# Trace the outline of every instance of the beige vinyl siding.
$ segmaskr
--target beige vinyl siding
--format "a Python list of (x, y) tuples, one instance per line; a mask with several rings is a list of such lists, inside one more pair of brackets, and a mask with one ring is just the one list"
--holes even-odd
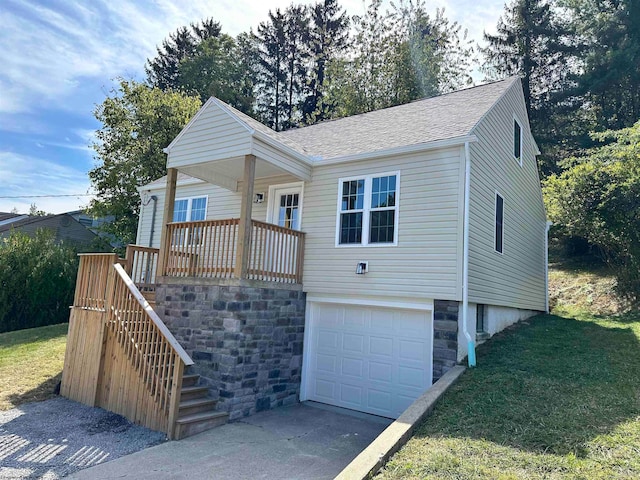
[[(470, 144), (471, 162), (470, 222), (469, 295), (470, 302), (535, 310), (545, 310), (544, 243), (546, 216), (542, 199), (535, 155), (537, 150), (529, 128), (520, 82), (515, 83), (471, 132), (478, 137), (478, 142)], [(495, 196), (497, 191), (504, 199), (504, 231), (503, 254), (496, 253), (494, 246), (495, 218)], [(513, 130), (514, 114), (522, 129), (522, 167), (513, 155)]]
[[(398, 156), (366, 161), (314, 167), (312, 182), (305, 184), (302, 229), (306, 234), (303, 289), (313, 295), (318, 294), (411, 298), (426, 300), (435, 298), (459, 299), (459, 276), (461, 252), (459, 221), (461, 210), (459, 199), (461, 180), (461, 148), (453, 148), (426, 153)], [(400, 172), (398, 246), (335, 246), (338, 191), (340, 178), (391, 172)], [(357, 261), (369, 261), (369, 272), (364, 275), (355, 275)]]
[[(236, 193), (205, 182), (200, 182), (195, 184), (185, 185), (178, 185), (176, 189), (176, 199), (208, 196), (206, 219), (216, 219), (239, 218), (241, 200), (242, 182), (239, 183), (239, 188)], [(264, 193), (264, 202), (259, 204), (253, 202), (251, 218), (265, 222), (267, 213), (269, 186), (290, 183), (299, 181), (292, 176), (284, 175), (259, 179), (254, 184), (254, 193)], [(148, 246), (150, 234), (153, 202), (149, 202), (146, 206), (142, 205), (137, 236), (137, 244)], [(160, 243), (160, 234), (163, 221), (162, 217), (164, 205), (165, 188), (153, 190), (147, 195), (157, 195), (158, 201), (153, 242), (152, 246), (158, 248)]]
[(167, 167), (175, 167), (186, 166), (214, 160), (224, 159), (242, 156), (251, 153), (251, 136), (248, 130), (241, 125), (224, 111), (214, 104), (209, 104), (183, 132), (181, 137), (171, 148), (167, 162)]
[(308, 180), (311, 178), (311, 166), (300, 161), (292, 158), (288, 155), (285, 155), (273, 147), (259, 140), (253, 140), (252, 152), (257, 158), (265, 160), (271, 164), (276, 166), (287, 172), (289, 172), (301, 179)]

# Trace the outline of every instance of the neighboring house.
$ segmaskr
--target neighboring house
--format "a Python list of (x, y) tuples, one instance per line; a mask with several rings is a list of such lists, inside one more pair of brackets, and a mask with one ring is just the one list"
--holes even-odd
[(114, 247), (118, 248), (123, 246), (123, 242), (115, 237), (114, 235), (104, 231), (102, 227), (115, 221), (115, 215), (110, 215), (103, 217), (96, 217), (89, 214), (82, 210), (75, 210), (77, 211), (66, 212), (81, 224)]
[[(89, 246), (96, 239), (97, 235), (76, 220), (70, 214), (64, 213), (62, 214), (38, 216), (18, 215), (4, 221), (0, 221), (0, 238), (8, 237), (13, 230), (21, 232), (31, 236), (35, 235), (36, 231), (40, 229), (47, 229), (54, 232), (56, 242), (63, 242), (75, 245)], [(0, 219), (5, 214), (0, 213)]]
[(138, 244), (160, 247), (156, 311), (196, 363), (195, 368), (232, 419), (295, 400), (311, 400), (395, 418), (450, 367), (464, 358), (477, 339), (484, 339), (515, 322), (547, 309), (546, 264), (547, 225), (535, 158), (539, 151), (531, 134), (520, 79), (516, 77), (408, 104), (278, 133), (212, 97), (168, 147), (168, 176), (139, 188), (143, 201), (138, 228)]

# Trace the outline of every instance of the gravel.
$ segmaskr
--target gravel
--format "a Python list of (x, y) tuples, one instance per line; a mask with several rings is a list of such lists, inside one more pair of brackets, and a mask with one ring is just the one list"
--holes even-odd
[(165, 440), (165, 434), (147, 429), (133, 424), (123, 417), (99, 408), (94, 408), (61, 397), (50, 400), (23, 405), (19, 408), (0, 412), (0, 480), (11, 479), (36, 479), (55, 480), (82, 469), (118, 458), (160, 443)]

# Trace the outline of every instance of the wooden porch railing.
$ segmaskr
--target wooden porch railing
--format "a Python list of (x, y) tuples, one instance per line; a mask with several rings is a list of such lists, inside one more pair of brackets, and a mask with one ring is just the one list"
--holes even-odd
[(156, 430), (166, 431), (169, 438), (173, 438), (179, 403), (184, 367), (194, 363), (146, 301), (114, 254), (98, 255), (81, 255), (76, 296), (71, 313), (61, 388), (62, 395), (89, 405), (98, 406), (120, 414), (135, 422)]
[(248, 278), (253, 279), (286, 283), (302, 283), (302, 270), (304, 250), (304, 233), (302, 232), (259, 221), (253, 220), (249, 263)]
[[(166, 225), (167, 249), (163, 252), (165, 265), (163, 275), (176, 277), (231, 278), (235, 277), (238, 245), (239, 219), (227, 219), (190, 222), (176, 222)], [(253, 220), (251, 227), (251, 240), (248, 246), (250, 254), (247, 278), (285, 283), (302, 283), (302, 270), (304, 250), (304, 233), (263, 222)]]
[(128, 245), (126, 248), (126, 254), (124, 267), (126, 271), (140, 291), (155, 291), (156, 277), (158, 264), (159, 248), (146, 247), (137, 245)]

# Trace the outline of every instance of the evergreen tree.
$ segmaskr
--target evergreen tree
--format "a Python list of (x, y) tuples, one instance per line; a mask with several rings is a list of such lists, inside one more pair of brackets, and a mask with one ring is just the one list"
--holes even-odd
[(591, 127), (595, 130), (620, 129), (633, 125), (640, 117), (640, 3), (636, 0), (570, 0), (566, 2), (570, 9), (574, 35), (584, 43), (585, 47), (579, 74), (575, 76), (576, 87), (571, 93), (575, 95), (577, 107), (586, 104), (591, 107), (594, 123)]
[(307, 78), (307, 67), (309, 52), (306, 42), (309, 36), (309, 21), (307, 8), (302, 5), (292, 5), (285, 10), (285, 42), (287, 85), (287, 98), (286, 102), (287, 116), (286, 124), (282, 125), (284, 129), (292, 127), (299, 123), (298, 112), (298, 106), (301, 102), (303, 92), (306, 88)]
[[(253, 89), (253, 79), (245, 64), (246, 46), (241, 46), (241, 44), (228, 35), (223, 34), (219, 36), (206, 39), (197, 46), (193, 55), (180, 62), (177, 81), (179, 88), (189, 94), (198, 95), (203, 103), (212, 95), (248, 114), (252, 113), (254, 100)], [(245, 37), (239, 37), (241, 41)]]
[[(521, 75), (525, 100), (534, 135), (538, 140), (544, 155), (540, 158), (542, 173), (546, 174), (557, 171), (558, 155), (553, 155), (554, 145), (559, 135), (558, 128), (562, 113), (551, 108), (555, 106), (550, 99), (567, 87), (573, 63), (572, 56), (577, 54), (578, 48), (568, 35), (568, 31), (548, 0), (513, 0), (511, 4), (505, 6), (505, 15), (499, 19), (496, 36), (485, 33), (484, 37), (488, 44), (482, 51), (487, 62), (485, 72), (489, 78), (501, 78), (512, 75)], [(562, 107), (562, 102), (558, 101), (558, 109)], [(553, 151), (547, 152), (547, 147)]]
[(198, 45), (209, 38), (218, 37), (221, 31), (221, 25), (212, 19), (204, 19), (199, 23), (191, 24), (189, 28), (181, 27), (163, 41), (161, 47), (157, 47), (157, 56), (152, 59), (148, 59), (145, 68), (149, 84), (159, 88), (164, 91), (179, 88), (179, 71), (180, 63), (194, 54)]
[(308, 84), (308, 93), (304, 101), (302, 109), (304, 123), (309, 124), (331, 117), (331, 110), (336, 107), (327, 104), (324, 98), (327, 69), (330, 63), (344, 53), (348, 45), (348, 36), (349, 18), (339, 5), (337, 0), (323, 0), (318, 2), (310, 8), (310, 24), (307, 42), (311, 57), (311, 63)]
[(282, 129), (286, 107), (284, 100), (286, 96), (286, 67), (285, 63), (287, 57), (285, 37), (285, 15), (277, 8), (275, 12), (269, 11), (269, 20), (260, 23), (254, 38), (257, 45), (259, 58), (257, 84), (260, 93), (257, 98), (257, 112), (264, 123), (277, 131)]

